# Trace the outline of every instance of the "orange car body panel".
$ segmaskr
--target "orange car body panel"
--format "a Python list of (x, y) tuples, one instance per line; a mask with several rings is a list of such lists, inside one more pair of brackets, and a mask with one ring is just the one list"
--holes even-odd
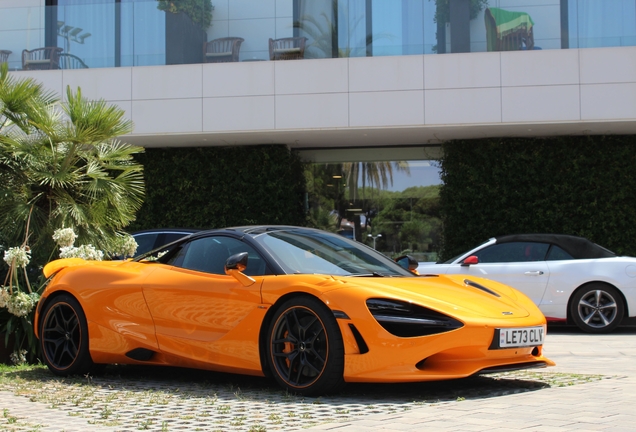
[[(253, 283), (228, 275), (214, 275), (148, 262), (83, 262), (74, 259), (54, 261), (45, 267), (45, 275), (55, 274), (46, 289), (36, 313), (37, 324), (42, 304), (59, 292), (68, 292), (79, 300), (88, 319), (90, 354), (95, 363), (146, 364), (170, 365), (263, 376), (260, 354), (261, 335), (268, 311), (282, 298), (291, 295), (310, 295), (322, 300), (331, 310), (344, 312), (348, 318), (337, 319), (345, 347), (345, 380), (351, 382), (395, 382), (422, 381), (466, 377), (486, 368), (532, 362), (555, 364), (543, 356), (541, 347), (488, 350), (496, 329), (545, 325), (545, 319), (536, 306), (523, 294), (507, 286), (488, 280), (470, 277), (497, 292), (500, 297), (464, 285), (462, 275), (402, 278), (340, 277), (306, 274), (300, 275), (253, 276)], [(414, 337), (398, 337), (389, 333), (374, 319), (365, 303), (368, 298), (379, 298), (407, 300), (461, 320), (464, 327), (437, 335)], [(157, 352), (149, 362), (131, 359), (125, 354), (137, 347)], [(349, 324), (354, 324), (368, 346), (369, 351), (363, 355)]]

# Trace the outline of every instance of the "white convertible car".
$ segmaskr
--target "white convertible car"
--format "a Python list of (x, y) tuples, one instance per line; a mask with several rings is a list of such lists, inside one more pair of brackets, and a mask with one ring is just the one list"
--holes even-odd
[(523, 292), (536, 303), (549, 321), (572, 322), (585, 331), (591, 333), (604, 333), (614, 330), (624, 318), (636, 316), (636, 258), (617, 256), (612, 252), (584, 238), (566, 235), (550, 234), (521, 234), (493, 238), (471, 250), (443, 263), (420, 263), (417, 270), (420, 275), (431, 274), (462, 274), (485, 277), (507, 284)]

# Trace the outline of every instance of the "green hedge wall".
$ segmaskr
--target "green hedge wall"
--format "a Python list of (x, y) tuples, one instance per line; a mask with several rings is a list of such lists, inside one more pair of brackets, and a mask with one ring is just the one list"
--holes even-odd
[(146, 186), (146, 200), (137, 215), (137, 220), (129, 227), (130, 231), (145, 229), (170, 227), (199, 228), (215, 228), (254, 224), (286, 224), (303, 225), (305, 221), (304, 201), (305, 187), (302, 164), (297, 155), (281, 145), (221, 148), (217, 147), (189, 148), (148, 149), (137, 158), (144, 166)]
[(441, 212), (444, 227), (442, 259), (448, 259), (471, 248), (493, 236), (517, 233), (560, 233), (583, 236), (619, 254), (636, 256), (636, 140), (634, 136), (593, 136), (546, 139), (517, 139), (513, 138), (455, 141), (443, 144), (444, 156), (440, 162), (443, 184), (440, 191)]

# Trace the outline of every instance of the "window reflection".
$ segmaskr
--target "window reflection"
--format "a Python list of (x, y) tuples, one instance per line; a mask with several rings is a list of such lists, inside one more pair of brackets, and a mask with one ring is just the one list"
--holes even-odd
[[(435, 160), (413, 160), (408, 153), (403, 160), (336, 160), (338, 151), (324, 151), (336, 155), (327, 163), (307, 163), (306, 168), (309, 212), (312, 226), (331, 231), (366, 244), (392, 258), (406, 254), (412, 255), (419, 261), (436, 261), (439, 244), (441, 224), (439, 210), (439, 190), (440, 186), (439, 167)], [(375, 149), (365, 149), (357, 155), (363, 154), (368, 159), (373, 159)], [(401, 151), (397, 148), (392, 154), (399, 156)]]
[(620, 46), (636, 46), (636, 1), (632, 0), (582, 0), (576, 1), (568, 0), (569, 48), (615, 47)]
[[(241, 0), (212, 1), (211, 17), (200, 11), (178, 14), (164, 12), (156, 0), (45, 0), (46, 7), (2, 8), (7, 26), (0, 33), (0, 48), (11, 52), (7, 60), (11, 69), (22, 69), (21, 51), (59, 46), (67, 58), (63, 67), (109, 67), (197, 63), (203, 62), (203, 42), (231, 37), (244, 39), (237, 61), (270, 60), (268, 41), (297, 37), (308, 38), (304, 59), (498, 51), (627, 46), (636, 46), (636, 0), (527, 0), (520, 2), (505, 0), (280, 0), (268, 2), (248, 2)], [(187, 19), (175, 19), (175, 15), (188, 15)]]

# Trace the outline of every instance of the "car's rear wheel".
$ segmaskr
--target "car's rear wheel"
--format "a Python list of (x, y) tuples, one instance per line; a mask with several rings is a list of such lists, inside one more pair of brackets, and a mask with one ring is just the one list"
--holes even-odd
[(623, 319), (624, 311), (624, 303), (620, 294), (615, 288), (608, 285), (597, 283), (592, 283), (581, 288), (573, 295), (570, 307), (570, 315), (576, 325), (584, 331), (590, 333), (606, 333), (611, 331), (617, 327)]
[(78, 374), (88, 374), (94, 367), (88, 348), (88, 329), (85, 314), (78, 301), (70, 295), (64, 294), (51, 300), (45, 307), (42, 313), (40, 332), (40, 343), (45, 363), (53, 373), (63, 376)]
[(289, 299), (278, 308), (269, 327), (267, 343), (267, 352), (269, 364), (273, 375), (280, 385), (291, 392), (308, 396), (331, 393), (340, 389), (344, 384), (343, 374), (344, 368), (344, 349), (341, 333), (333, 313), (321, 302), (315, 298), (302, 296)]

